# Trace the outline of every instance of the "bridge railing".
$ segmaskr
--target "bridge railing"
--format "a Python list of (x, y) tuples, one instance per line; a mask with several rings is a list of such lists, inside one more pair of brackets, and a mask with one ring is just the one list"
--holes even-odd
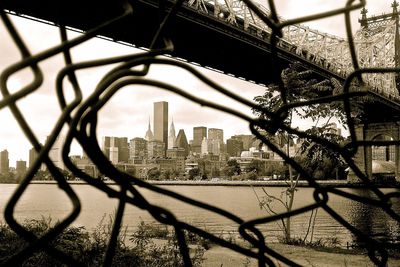
[[(296, 25), (288, 25), (282, 29), (283, 37), (278, 41), (278, 46), (283, 49), (336, 74), (344, 78), (354, 71), (348, 43), (346, 39), (316, 30), (304, 25), (298, 24)], [(268, 40), (271, 33), (271, 28), (250, 9), (243, 1), (237, 0), (189, 0), (187, 4), (198, 11), (229, 23), (234, 27), (239, 27), (260, 38)], [(354, 37), (357, 53), (362, 67), (375, 67), (390, 68), (395, 67), (394, 57), (395, 49), (394, 50), (396, 22), (394, 21), (385, 24), (375, 32), (372, 28), (366, 29), (359, 29), (356, 33)], [(365, 82), (375, 91), (386, 97), (393, 99), (400, 99), (396, 84), (396, 75), (392, 73), (388, 74), (364, 74)], [(271, 11), (257, 3), (259, 9), (268, 16)], [(285, 19), (280, 17), (281, 22)]]

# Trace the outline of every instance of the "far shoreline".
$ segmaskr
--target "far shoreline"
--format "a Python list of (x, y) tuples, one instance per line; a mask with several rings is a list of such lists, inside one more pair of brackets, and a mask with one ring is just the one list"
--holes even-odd
[[(229, 181), (225, 180), (217, 181), (203, 181), (173, 180), (167, 181), (149, 180), (145, 181), (153, 185), (170, 186), (243, 186), (266, 187), (285, 187), (289, 185), (289, 181), (282, 180), (266, 181)], [(319, 180), (318, 183), (321, 187), (349, 188), (365, 188), (365, 185), (361, 183), (352, 183), (345, 180)], [(56, 184), (57, 182), (53, 180), (36, 180), (31, 182), (31, 184)], [(70, 184), (83, 185), (88, 184), (84, 181), (80, 180), (72, 180), (67, 182)], [(298, 181), (298, 187), (311, 187), (307, 181), (301, 180), (303, 181)], [(377, 187), (384, 188), (398, 188), (398, 185), (395, 184), (391, 185), (376, 185)], [(115, 182), (108, 180), (104, 183), (112, 185), (117, 183)]]

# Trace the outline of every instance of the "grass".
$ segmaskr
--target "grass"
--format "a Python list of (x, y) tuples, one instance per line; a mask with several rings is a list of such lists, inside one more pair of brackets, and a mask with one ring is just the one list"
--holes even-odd
[[(117, 241), (112, 266), (145, 266), (154, 267), (163, 266), (168, 267), (185, 266), (174, 234), (161, 228), (155, 228), (151, 225), (142, 222), (134, 233), (129, 237), (133, 244), (128, 246), (125, 241), (127, 237), (126, 230), (122, 230), (119, 235)], [(103, 218), (98, 225), (93, 231), (86, 230), (85, 227), (68, 227), (63, 232), (50, 242), (50, 245), (58, 249), (86, 266), (101, 266), (108, 247), (109, 238), (111, 234), (113, 222), (112, 216), (109, 216), (108, 222)], [(0, 224), (0, 265), (4, 265), (8, 259), (29, 245), (29, 243), (19, 236), (6, 224)], [(54, 258), (40, 248), (38, 251), (31, 255), (26, 259), (21, 259), (20, 266), (65, 266), (65, 264)], [(51, 229), (55, 225), (50, 218), (42, 218), (38, 220), (26, 220), (23, 224), (24, 228), (39, 237), (43, 235)], [(196, 244), (190, 248), (190, 254), (193, 266), (201, 266), (205, 249), (200, 245)], [(154, 242), (154, 238), (160, 237), (164, 237), (166, 241), (161, 244)]]

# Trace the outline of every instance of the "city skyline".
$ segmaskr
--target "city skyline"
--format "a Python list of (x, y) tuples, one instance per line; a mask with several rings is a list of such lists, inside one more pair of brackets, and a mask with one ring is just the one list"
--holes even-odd
[[(177, 148), (183, 148), (187, 152), (189, 143), (191, 143), (191, 151), (202, 155), (205, 149), (206, 153), (220, 154), (218, 152), (224, 152), (225, 146), (229, 155), (228, 140), (234, 140), (241, 136), (247, 136), (248, 141), (241, 145), (247, 150), (250, 148), (249, 144), (254, 142), (253, 138), (248, 139), (253, 135), (241, 133), (229, 136), (224, 135), (224, 129), (205, 126), (193, 126), (188, 129), (193, 129), (192, 134), (192, 138), (187, 139), (186, 129), (179, 129), (178, 135), (175, 135), (175, 125), (171, 117), (171, 125), (167, 129), (168, 134), (163, 149), (165, 148), (163, 156), (168, 149)], [(132, 148), (131, 146), (144, 146), (135, 141), (145, 140), (149, 142), (161, 141), (155, 139), (152, 132), (150, 119), (149, 117), (147, 132), (143, 126), (143, 134), (138, 136), (126, 136), (122, 134), (115, 136), (101, 136), (99, 145), (105, 155), (114, 165), (121, 161), (128, 162)], [(64, 164), (61, 158), (61, 152), (63, 136), (59, 136), (48, 154), (58, 168), (64, 169)], [(9, 159), (10, 155), (6, 147), (0, 154), (0, 165), (2, 164), (1, 156), (5, 153), (8, 160), (7, 164), (11, 168), (17, 168), (18, 162), (22, 162), (28, 163), (27, 167), (29, 167), (38, 155), (34, 148), (29, 149), (27, 158), (21, 158), (15, 161), (15, 167)], [(83, 150), (78, 153), (71, 153), (70, 157), (82, 157), (85, 153)], [(175, 136), (174, 143), (176, 146), (169, 147), (171, 134)], [(156, 108), (156, 104), (163, 103), (163, 107), (168, 106), (168, 102), (163, 101), (152, 103)], [(335, 126), (338, 134), (341, 135), (341, 129)], [(9, 169), (1, 166), (0, 169)], [(154, 118), (154, 124), (158, 121)], [(217, 145), (214, 141), (218, 141)], [(205, 140), (209, 142), (204, 143)], [(152, 144), (156, 146), (159, 144)]]
[[(119, 133), (124, 133), (128, 136), (142, 136), (142, 125), (147, 125), (150, 112), (143, 114), (143, 110), (151, 103), (164, 100), (175, 104), (169, 108), (174, 117), (176, 129), (187, 129), (186, 136), (192, 136), (190, 125), (203, 125), (207, 123), (210, 127), (223, 128), (226, 136), (243, 133), (248, 133), (248, 124), (232, 116), (200, 106), (174, 94), (158, 89), (144, 87), (137, 87), (133, 90), (123, 90), (117, 93), (100, 113), (99, 119), (98, 136), (115, 136)], [(45, 142), (44, 138), (50, 133), (60, 113), (54, 90), (54, 79), (59, 69), (64, 65), (62, 56), (58, 55), (44, 62), (40, 65), (46, 77), (41, 88), (27, 98), (21, 100), (18, 104), (40, 142)], [(200, 97), (212, 100), (222, 105), (233, 106), (238, 110), (251, 115), (250, 109), (209, 89), (202, 83), (181, 69), (159, 66), (152, 66), (148, 77), (176, 85), (190, 93), (194, 92)], [(25, 137), (11, 113), (8, 109), (1, 109), (0, 114), (0, 120), (2, 124), (0, 131), (0, 150), (7, 149), (10, 155), (10, 162), (13, 166), (18, 159), (28, 159), (28, 151), (32, 147)], [(12, 16), (12, 20), (33, 54), (40, 52), (47, 48), (55, 46), (60, 43), (58, 29), (55, 27)], [(134, 48), (96, 38), (73, 49), (71, 54), (76, 61), (82, 61), (127, 54), (140, 51)], [(285, 18), (291, 18), (327, 10), (334, 6), (345, 5), (346, 1), (310, 1), (308, 5), (304, 5), (297, 1), (277, 1), (277, 10)], [(203, 68), (195, 67), (207, 76), (232, 91), (249, 100), (263, 93), (263, 87)], [(12, 64), (20, 60), (20, 56), (4, 26), (1, 22), (0, 28), (2, 59), (0, 63), (0, 72)], [(85, 98), (89, 95), (96, 84), (111, 67), (103, 67), (92, 70), (86, 70), (78, 72), (78, 77)], [(328, 19), (319, 20), (310, 24), (313, 28), (336, 35), (345, 36), (343, 16), (335, 16)], [(10, 79), (8, 83), (11, 91), (17, 90), (28, 83), (32, 77), (30, 71), (22, 71)], [(391, 1), (368, 1), (369, 14), (378, 14), (389, 11)], [(359, 10), (351, 13), (353, 29), (358, 29)], [(67, 99), (71, 99), (72, 93), (68, 84), (65, 91)], [(72, 154), (80, 153), (80, 147), (74, 144)], [(73, 32), (69, 32), (67, 37), (72, 38), (80, 34)], [(302, 123), (299, 127), (307, 127), (308, 123)]]

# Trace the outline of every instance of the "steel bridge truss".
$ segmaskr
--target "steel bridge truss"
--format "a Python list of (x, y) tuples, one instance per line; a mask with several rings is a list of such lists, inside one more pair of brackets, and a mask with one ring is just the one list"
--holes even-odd
[[(282, 29), (283, 35), (277, 46), (308, 61), (334, 73), (344, 78), (354, 71), (348, 41), (343, 38), (316, 30), (304, 25), (299, 24), (286, 26)], [(360, 67), (367, 68), (392, 68), (396, 67), (395, 53), (396, 34), (398, 30), (396, 19), (385, 20), (368, 27), (363, 27), (357, 31), (354, 37), (355, 45)], [(217, 19), (241, 28), (250, 33), (262, 38), (269, 35), (272, 31), (243, 1), (237, 0), (189, 0), (186, 5), (200, 12), (213, 16)], [(364, 81), (375, 91), (387, 98), (400, 100), (399, 92), (396, 86), (396, 73), (386, 73), (384, 74), (374, 73), (372, 74), (363, 74)], [(270, 11), (261, 5), (257, 4), (261, 11), (269, 16)], [(279, 16), (280, 21), (285, 20)], [(250, 28), (257, 30), (250, 31)]]

